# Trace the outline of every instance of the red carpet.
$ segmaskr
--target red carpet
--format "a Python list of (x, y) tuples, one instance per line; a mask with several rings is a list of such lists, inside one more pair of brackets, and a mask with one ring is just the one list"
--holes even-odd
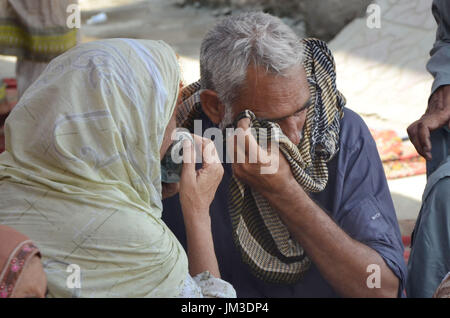
[(404, 258), (407, 265), (408, 262), (408, 258), (409, 260), (410, 253), (411, 237), (409, 236), (402, 236), (402, 241), (405, 249), (404, 252)]

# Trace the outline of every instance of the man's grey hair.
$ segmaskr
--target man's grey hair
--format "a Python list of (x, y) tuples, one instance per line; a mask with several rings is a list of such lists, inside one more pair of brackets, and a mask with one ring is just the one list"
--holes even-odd
[(201, 47), (200, 59), (201, 85), (202, 89), (209, 89), (216, 92), (220, 100), (226, 107), (226, 125), (231, 119), (231, 106), (238, 96), (245, 81), (248, 67), (254, 65), (264, 68), (270, 74), (284, 76), (289, 69), (302, 63), (304, 50), (300, 40), (291, 28), (284, 24), (281, 19), (262, 12), (248, 12), (225, 18), (209, 31), (203, 41)]

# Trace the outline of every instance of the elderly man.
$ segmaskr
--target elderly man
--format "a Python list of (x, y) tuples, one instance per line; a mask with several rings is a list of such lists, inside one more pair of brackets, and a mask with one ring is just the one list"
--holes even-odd
[[(251, 127), (280, 127), (283, 134), (279, 145), (284, 154), (274, 159), (279, 167), (276, 173), (261, 174), (263, 165), (261, 157), (255, 163), (243, 162), (224, 163), (224, 176), (211, 207), (211, 223), (216, 252), (222, 276), (234, 286), (239, 297), (396, 297), (402, 295), (406, 274), (400, 233), (392, 201), (376, 146), (366, 126), (360, 117), (349, 109), (343, 109), (345, 99), (336, 89), (332, 56), (323, 42), (316, 40), (299, 40), (290, 28), (277, 18), (263, 13), (246, 13), (226, 18), (208, 33), (202, 44), (200, 60), (201, 74), (201, 90), (191, 96), (199, 107), (198, 114), (204, 131), (212, 127), (226, 128), (231, 124), (244, 129)], [(165, 200), (163, 218), (186, 247), (186, 241), (178, 196)], [(258, 151), (258, 145), (252, 135), (246, 135), (247, 151), (235, 150), (248, 157), (251, 152)]]

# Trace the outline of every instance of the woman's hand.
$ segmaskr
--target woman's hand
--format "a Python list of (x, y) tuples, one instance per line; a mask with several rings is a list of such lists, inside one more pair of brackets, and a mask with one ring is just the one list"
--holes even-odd
[[(180, 183), (180, 198), (186, 231), (189, 266), (189, 270), (191, 277), (208, 270), (215, 277), (220, 278), (220, 273), (215, 253), (211, 229), (211, 221), (209, 213), (209, 207), (215, 195), (215, 193), (223, 175), (223, 168), (218, 156), (213, 142), (207, 139), (194, 135), (194, 141), (197, 147), (194, 147), (191, 142), (185, 141), (183, 145), (183, 166)], [(201, 170), (195, 171), (195, 148), (199, 148), (203, 156), (203, 164)]]
[[(196, 148), (190, 141), (185, 141), (183, 145), (183, 168), (180, 183), (180, 200), (183, 212), (184, 218), (207, 216), (209, 217), (209, 207), (215, 195), (215, 193), (223, 175), (223, 168), (217, 153), (214, 143), (208, 139), (193, 135)], [(203, 160), (202, 169), (195, 171), (195, 165), (196, 157), (195, 148), (199, 149), (203, 155)]]

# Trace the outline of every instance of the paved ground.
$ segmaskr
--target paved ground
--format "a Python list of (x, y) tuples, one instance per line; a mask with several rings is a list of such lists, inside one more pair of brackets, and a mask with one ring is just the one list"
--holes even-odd
[(417, 119), (425, 109), (431, 87), (432, 77), (426, 71), (425, 67), (435, 38), (436, 26), (431, 13), (431, 6), (432, 0), (376, 0), (381, 8), (381, 29), (369, 29), (366, 24), (366, 18), (356, 19), (341, 32), (330, 44), (336, 58), (338, 79), (337, 84), (349, 100), (349, 105), (365, 117), (370, 126), (397, 128), (404, 136), (407, 125)]
[[(171, 45), (181, 57), (184, 78), (186, 82), (193, 82), (199, 78), (198, 58), (201, 41), (205, 34), (217, 21), (211, 10), (201, 8), (197, 9), (190, 7), (182, 9), (175, 6), (176, 0), (98, 0), (94, 1), (80, 0), (82, 12), (82, 42), (90, 41), (101, 38), (122, 37), (156, 39), (162, 39)], [(14, 76), (14, 64), (15, 58), (0, 56), (0, 77)], [(89, 17), (100, 12), (106, 12), (108, 19), (106, 23), (88, 25), (84, 23)]]
[(83, 18), (87, 18), (101, 11), (106, 12), (108, 16), (107, 23), (95, 25), (82, 25), (83, 42), (99, 38), (122, 37), (154, 39), (161, 39), (170, 44), (181, 57), (184, 81), (188, 83), (195, 81), (199, 78), (199, 68), (198, 60), (201, 41), (206, 33), (218, 20), (209, 9), (188, 7), (182, 9), (177, 7), (175, 0), (149, 0), (145, 1), (121, 0), (109, 1), (102, 0), (98, 1), (81, 1), (83, 13)]
[[(394, 129), (402, 135), (406, 135), (406, 126), (421, 115), (425, 109), (432, 80), (424, 68), (434, 40), (436, 27), (431, 14), (431, 0), (379, 0), (375, 2), (381, 6), (381, 29), (368, 29), (365, 18), (355, 20), (342, 31), (330, 44), (334, 52), (337, 64), (338, 87), (347, 97), (349, 107), (361, 114), (371, 128), (387, 128)], [(83, 22), (93, 14), (103, 11), (108, 14), (108, 21), (102, 24), (82, 26), (82, 41), (88, 41), (100, 38), (119, 37), (162, 39), (171, 44), (180, 55), (185, 81), (189, 83), (199, 79), (198, 59), (200, 43), (207, 30), (214, 25), (217, 19), (211, 10), (199, 8), (179, 8), (175, 6), (176, 0), (148, 0), (144, 1), (128, 0), (80, 0)], [(425, 175), (391, 181), (389, 183), (403, 233), (409, 234), (420, 207), (421, 196), (426, 182)], [(14, 76), (14, 59), (0, 56), (0, 77)]]

